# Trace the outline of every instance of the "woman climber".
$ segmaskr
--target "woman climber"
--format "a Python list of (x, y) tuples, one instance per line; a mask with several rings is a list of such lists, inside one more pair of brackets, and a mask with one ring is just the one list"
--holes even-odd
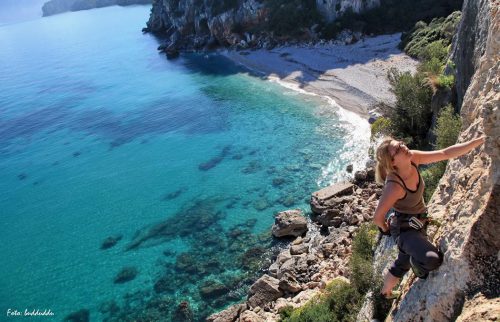
[(428, 220), (426, 206), (424, 202), (423, 195), (425, 185), (418, 169), (419, 165), (432, 163), (457, 157), (467, 153), (484, 142), (485, 136), (463, 143), (454, 145), (444, 149), (435, 151), (427, 151), (409, 150), (405, 144), (391, 138), (384, 140), (377, 149), (376, 154), (377, 161), (376, 174), (377, 181), (385, 185), (374, 216), (374, 221), (384, 235), (391, 235), (395, 240), (400, 251), (397, 258), (388, 271), (385, 277), (381, 295), (388, 299), (396, 297), (399, 293), (391, 291), (411, 267), (417, 277), (425, 279), (430, 271), (437, 269), (443, 261), (443, 254), (427, 239), (426, 230)]

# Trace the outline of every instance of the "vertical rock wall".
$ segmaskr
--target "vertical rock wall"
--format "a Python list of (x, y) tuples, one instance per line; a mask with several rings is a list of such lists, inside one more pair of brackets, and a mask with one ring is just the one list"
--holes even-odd
[(454, 38), (451, 58), (456, 67), (456, 82), (458, 101), (457, 105), (460, 109), (466, 91), (471, 81), (472, 76), (478, 68), (480, 59), (485, 52), (486, 38), (488, 34), (488, 28), (490, 24), (490, 3), (493, 4), (497, 1), (483, 0), (464, 0), (462, 18), (457, 33)]
[[(441, 223), (434, 236), (434, 240), (445, 253), (444, 263), (439, 269), (431, 273), (427, 280), (407, 279), (402, 300), (394, 306), (389, 318), (395, 321), (449, 321), (474, 315), (475, 306), (469, 304), (482, 298), (481, 307), (493, 307), (500, 315), (500, 308), (494, 304), (500, 294), (500, 237), (498, 233), (500, 225), (500, 81), (500, 21), (498, 0), (474, 0), (464, 2), (463, 18), (455, 45), (455, 57), (460, 57), (457, 62), (457, 71), (470, 72), (472, 76), (463, 100), (461, 114), (463, 121), (463, 130), (459, 138), (460, 143), (484, 134), (488, 136), (486, 144), (459, 158), (450, 161), (429, 206), (429, 213)], [(474, 34), (466, 33), (475, 24)], [(470, 17), (475, 15), (479, 21), (469, 21)], [(473, 48), (466, 45), (474, 44)], [(464, 74), (464, 81), (468, 75)]]

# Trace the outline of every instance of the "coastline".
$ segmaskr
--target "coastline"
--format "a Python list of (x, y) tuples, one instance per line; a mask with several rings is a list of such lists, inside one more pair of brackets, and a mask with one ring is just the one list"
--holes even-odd
[(389, 69), (394, 67), (402, 71), (415, 71), (418, 62), (400, 51), (397, 47), (400, 40), (400, 33), (360, 39), (356, 44), (344, 45), (329, 43), (312, 45), (286, 46), (277, 47), (271, 50), (262, 49), (243, 51), (222, 51), (221, 54), (238, 64), (263, 75), (269, 80), (293, 89), (300, 89), (313, 94), (331, 99), (341, 108), (355, 113), (363, 118), (368, 119), (370, 115), (377, 115), (376, 105), (382, 102), (390, 105), (396, 101), (390, 90), (390, 85), (386, 76)]

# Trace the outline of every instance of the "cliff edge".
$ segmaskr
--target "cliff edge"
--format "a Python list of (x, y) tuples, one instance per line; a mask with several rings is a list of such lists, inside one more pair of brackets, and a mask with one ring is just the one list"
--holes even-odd
[(457, 68), (457, 73), (462, 73), (462, 81), (457, 86), (464, 86), (468, 83), (467, 73), (471, 74), (470, 82), (464, 95), (461, 110), (463, 125), (461, 134), (458, 141), (462, 142), (479, 136), (483, 133), (488, 137), (485, 144), (468, 154), (450, 161), (436, 191), (429, 204), (429, 214), (439, 222), (438, 227), (434, 227), (430, 235), (445, 254), (444, 262), (439, 269), (431, 273), (427, 280), (414, 279), (413, 274), (403, 280), (401, 299), (393, 307), (387, 320), (392, 321), (481, 321), (498, 318), (500, 314), (499, 296), (500, 292), (500, 238), (498, 234), (500, 201), (500, 78), (500, 21), (499, 14), (500, 2), (496, 0), (469, 1), (464, 2), (462, 22), (455, 40), (453, 57)]

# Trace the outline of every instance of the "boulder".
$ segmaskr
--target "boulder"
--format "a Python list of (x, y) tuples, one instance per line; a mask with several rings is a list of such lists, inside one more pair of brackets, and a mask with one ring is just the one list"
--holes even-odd
[(291, 256), (292, 255), (298, 255), (303, 254), (308, 252), (308, 245), (306, 244), (302, 244), (298, 245), (293, 245), (290, 249)]
[(354, 175), (355, 180), (359, 182), (360, 181), (366, 181), (367, 177), (367, 171), (365, 170), (359, 170), (361, 171), (356, 171)]
[(254, 283), (250, 288), (248, 294), (249, 296), (247, 301), (250, 307), (254, 308), (255, 307), (260, 306), (275, 300), (282, 296), (283, 292), (279, 288), (279, 280), (270, 276), (265, 274)]
[(297, 237), (307, 232), (307, 221), (300, 209), (291, 210), (285, 211), (278, 213), (275, 219), (275, 223), (272, 228), (272, 232), (275, 237), (293, 236)]
[(310, 203), (311, 209), (315, 214), (320, 214), (324, 211), (332, 206), (332, 202), (329, 202), (332, 198), (341, 196), (352, 193), (354, 185), (351, 183), (337, 183), (333, 185), (322, 189), (313, 193), (311, 197), (311, 201)]
[(239, 322), (264, 322), (265, 320), (265, 319), (261, 317), (256, 313), (252, 311), (248, 310), (246, 311), (245, 311), (240, 315)]
[(302, 288), (301, 286), (293, 275), (289, 273), (286, 273), (280, 278), (279, 283), (279, 288), (284, 291), (287, 292), (291, 293), (295, 293), (299, 292)]
[(206, 320), (208, 322), (218, 322), (235, 321), (238, 317), (242, 311), (243, 311), (247, 308), (246, 304), (235, 304), (220, 312), (215, 314), (210, 315)]
[(323, 225), (323, 226), (328, 227), (339, 227), (342, 222), (342, 215), (339, 209), (328, 209), (318, 216), (315, 220)]

